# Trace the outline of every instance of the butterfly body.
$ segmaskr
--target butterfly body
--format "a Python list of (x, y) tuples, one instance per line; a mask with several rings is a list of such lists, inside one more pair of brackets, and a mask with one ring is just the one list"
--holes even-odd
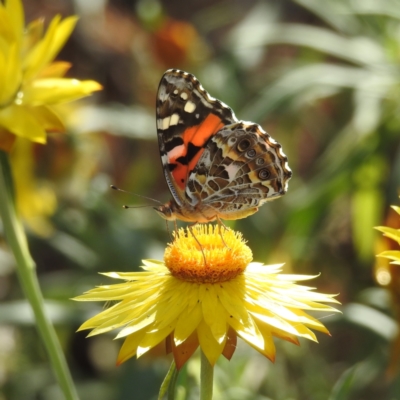
[(173, 198), (170, 202), (154, 209), (166, 220), (181, 220), (189, 222), (209, 222), (217, 219), (232, 220), (244, 218), (256, 212), (261, 205), (284, 194), (287, 190), (288, 182), (292, 174), (280, 145), (257, 124), (238, 120), (232, 110), (225, 104), (209, 95), (193, 75), (179, 70), (173, 69), (166, 71), (161, 80), (157, 96), (157, 130), (161, 159), (165, 177)]

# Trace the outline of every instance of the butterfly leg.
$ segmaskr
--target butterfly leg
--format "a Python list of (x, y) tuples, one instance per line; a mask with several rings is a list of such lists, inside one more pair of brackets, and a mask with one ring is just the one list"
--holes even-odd
[(227, 227), (222, 221), (219, 217), (216, 217), (219, 229), (219, 232), (221, 239), (225, 246), (226, 248), (227, 246), (228, 250), (231, 250), (227, 244), (226, 243), (223, 237), (221, 228), (223, 227), (225, 230), (228, 229)]
[[(165, 220), (166, 224), (166, 229), (169, 237), (172, 242), (173, 240), (174, 239), (172, 234), (169, 228), (168, 221), (169, 220)], [(176, 226), (176, 221), (175, 224)]]
[(203, 247), (199, 241), (194, 233), (193, 228), (197, 223), (197, 222), (192, 225), (188, 226), (188, 228), (190, 231), (193, 237), (198, 244), (202, 253), (204, 261), (205, 266), (207, 266), (207, 263), (205, 255), (203, 248)]

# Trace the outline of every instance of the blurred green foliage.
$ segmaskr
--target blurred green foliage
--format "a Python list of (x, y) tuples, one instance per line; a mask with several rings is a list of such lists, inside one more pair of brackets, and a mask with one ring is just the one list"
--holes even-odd
[[(59, 58), (73, 63), (72, 76), (98, 80), (104, 87), (103, 92), (73, 108), (60, 109), (70, 127), (67, 135), (50, 135), (49, 145), (33, 147), (35, 185), (45, 184), (55, 192), (58, 207), (52, 217), (43, 216), (52, 228), (44, 234), (28, 226), (30, 243), (50, 316), (57, 328), (82, 400), (155, 399), (170, 359), (155, 353), (116, 368), (114, 364), (120, 343), (112, 341), (112, 335), (87, 339), (74, 332), (83, 320), (99, 310), (100, 305), (72, 303), (69, 299), (96, 285), (108, 281), (97, 272), (136, 270), (142, 258), (162, 258), (164, 246), (170, 240), (165, 224), (150, 207), (123, 211), (121, 204), (148, 205), (152, 202), (129, 194), (109, 190), (109, 184), (165, 202), (170, 196), (163, 178), (156, 139), (155, 118), (155, 95), (160, 77), (167, 68), (175, 67), (194, 73), (211, 94), (233, 107), (239, 119), (258, 121), (283, 146), (294, 174), (285, 197), (263, 207), (255, 216), (229, 224), (244, 233), (257, 261), (268, 263), (285, 262), (287, 272), (322, 274), (314, 283), (320, 292), (339, 293), (343, 316), (327, 316), (324, 321), (333, 337), (320, 337), (320, 345), (302, 342), (301, 348), (279, 342), (275, 365), (240, 343), (231, 363), (221, 359), (216, 368), (215, 399), (287, 400), (399, 399), (400, 385), (398, 370), (392, 366), (400, 361), (391, 345), (398, 334), (398, 304), (387, 287), (375, 284), (374, 269), (378, 238), (372, 227), (386, 223), (390, 204), (398, 204), (398, 183), (400, 179), (400, 0), (354, 0), (186, 1), (128, 0), (90, 1), (86, 0), (44, 1), (24, 1), (28, 21), (41, 16), (51, 17), (56, 13), (80, 15), (79, 26)], [(16, 280), (14, 262), (3, 239), (0, 243), (0, 400), (61, 399), (31, 315)], [(179, 377), (179, 399), (197, 399), (198, 359), (194, 358)]]

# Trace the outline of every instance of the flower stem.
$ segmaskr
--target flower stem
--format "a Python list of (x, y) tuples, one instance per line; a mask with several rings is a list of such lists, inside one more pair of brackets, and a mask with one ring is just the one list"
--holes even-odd
[(212, 365), (209, 362), (209, 361), (201, 349), (201, 363), (200, 386), (200, 400), (212, 400), (213, 390), (213, 374), (214, 370)]
[(12, 176), (8, 156), (5, 152), (0, 151), (0, 215), (2, 219), (6, 238), (16, 260), (18, 277), (23, 290), (33, 310), (36, 320), (36, 324), (51, 361), (53, 368), (66, 400), (78, 400), (78, 396), (75, 388), (61, 347), (54, 329), (45, 313), (43, 299), (36, 273), (36, 266), (29, 252), (26, 236), (20, 221), (17, 216), (15, 208)]
[(158, 400), (162, 400), (165, 394), (167, 394), (168, 398), (168, 400), (174, 400), (175, 398), (176, 383), (178, 375), (178, 371), (177, 371), (175, 362), (173, 360), (172, 362), (169, 369), (167, 374), (161, 386), (158, 397)]

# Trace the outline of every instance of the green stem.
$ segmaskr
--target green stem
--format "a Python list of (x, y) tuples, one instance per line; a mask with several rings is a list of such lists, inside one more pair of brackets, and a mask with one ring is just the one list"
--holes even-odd
[(200, 400), (212, 400), (213, 390), (213, 374), (214, 370), (212, 365), (209, 362), (202, 350), (201, 351), (201, 359), (200, 392)]
[(167, 394), (167, 396), (168, 400), (174, 400), (175, 398), (176, 380), (177, 382), (178, 372), (174, 361), (173, 360), (161, 386), (158, 397), (158, 400), (162, 400), (165, 394)]
[(0, 215), (2, 219), (6, 238), (16, 260), (17, 266), (17, 272), (21, 286), (33, 310), (35, 317), (38, 329), (51, 361), (53, 368), (66, 400), (78, 400), (78, 396), (71, 377), (63, 352), (54, 329), (45, 313), (43, 299), (36, 273), (36, 266), (29, 252), (26, 236), (16, 213), (14, 202), (12, 178), (8, 155), (0, 150)]

